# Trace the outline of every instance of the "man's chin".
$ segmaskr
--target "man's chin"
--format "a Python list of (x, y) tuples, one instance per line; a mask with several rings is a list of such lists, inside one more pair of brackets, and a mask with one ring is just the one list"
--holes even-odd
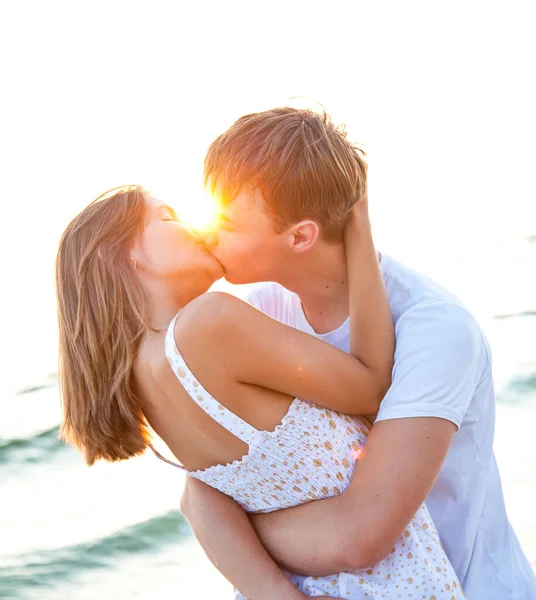
[(254, 283), (261, 281), (258, 279), (254, 279), (242, 276), (238, 274), (231, 271), (225, 271), (224, 276), (225, 281), (231, 284), (236, 285), (248, 285)]
[(241, 279), (238, 277), (236, 275), (232, 270), (230, 271), (225, 268), (226, 267), (222, 265), (223, 271), (223, 277), (226, 282), (237, 285), (238, 284), (243, 283)]

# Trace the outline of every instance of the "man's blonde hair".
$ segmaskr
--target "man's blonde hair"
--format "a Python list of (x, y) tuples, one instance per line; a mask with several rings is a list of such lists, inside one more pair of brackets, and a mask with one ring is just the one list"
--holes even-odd
[(290, 108), (278, 108), (271, 110), (247, 115), (240, 118), (211, 144), (205, 159), (205, 184), (217, 189), (221, 202), (232, 201), (241, 190), (260, 189), (272, 215), (278, 232), (303, 219), (311, 219), (318, 223), (321, 237), (328, 242), (340, 241), (349, 211), (365, 194), (367, 185), (367, 168), (364, 151), (348, 140), (344, 128), (335, 126), (326, 113), (318, 114), (310, 110)]

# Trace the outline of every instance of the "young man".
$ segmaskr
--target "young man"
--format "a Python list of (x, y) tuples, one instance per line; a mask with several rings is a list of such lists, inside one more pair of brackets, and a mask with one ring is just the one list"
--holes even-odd
[[(498, 468), (493, 453), (495, 406), (489, 346), (479, 326), (457, 298), (429, 279), (384, 255), (379, 258), (396, 326), (397, 343), (392, 386), (384, 399), (352, 481), (345, 494), (269, 514), (247, 517), (233, 501), (194, 479), (187, 482), (181, 507), (210, 558), (239, 589), (255, 598), (274, 598), (274, 581), (264, 581), (263, 573), (273, 573), (273, 564), (264, 549), (282, 566), (294, 572), (315, 575), (367, 567), (385, 558), (420, 505), (426, 500), (448, 556), (470, 600), (536, 600), (536, 579), (506, 516)], [(205, 240), (209, 249), (222, 264), (231, 283), (263, 282), (252, 289), (249, 301), (266, 314), (348, 351), (349, 337), (347, 279), (342, 234), (349, 208), (366, 194), (366, 166), (363, 156), (327, 118), (308, 111), (285, 108), (244, 116), (211, 145), (205, 163), (207, 180), (223, 203), (220, 229)]]

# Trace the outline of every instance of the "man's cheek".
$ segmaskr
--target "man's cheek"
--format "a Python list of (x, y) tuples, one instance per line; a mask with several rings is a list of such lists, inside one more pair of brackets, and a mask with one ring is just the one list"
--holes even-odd
[(240, 262), (242, 256), (238, 249), (227, 246), (223, 247), (220, 246), (216, 254), (216, 258), (224, 265), (233, 265)]

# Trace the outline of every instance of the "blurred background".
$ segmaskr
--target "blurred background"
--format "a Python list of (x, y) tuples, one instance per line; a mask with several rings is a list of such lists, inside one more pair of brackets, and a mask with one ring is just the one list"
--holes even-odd
[(124, 183), (142, 183), (176, 208), (180, 216), (195, 222), (207, 211), (201, 176), (204, 153), (211, 141), (240, 115), (281, 105), (321, 103), (337, 122), (345, 122), (351, 139), (367, 147), (370, 169), (370, 206), (378, 248), (427, 273), (456, 292), (474, 312), (488, 333), (493, 351), (498, 406), (495, 449), (501, 469), (510, 518), (531, 561), (536, 567), (536, 445), (532, 431), (536, 415), (536, 133), (534, 73), (535, 41), (532, 2), (368, 2), (264, 1), (188, 2), (96, 0), (89, 2), (3, 0), (0, 4), (0, 158), (2, 216), (0, 246), (2, 260), (0, 410), (0, 597), (8, 599), (85, 600), (195, 598), (231, 598), (231, 588), (205, 559), (178, 510), (183, 475), (149, 455), (120, 464), (99, 464), (89, 470), (75, 451), (56, 442), (60, 417), (56, 381), (57, 341), (53, 271), (58, 239), (70, 219), (101, 192)]

